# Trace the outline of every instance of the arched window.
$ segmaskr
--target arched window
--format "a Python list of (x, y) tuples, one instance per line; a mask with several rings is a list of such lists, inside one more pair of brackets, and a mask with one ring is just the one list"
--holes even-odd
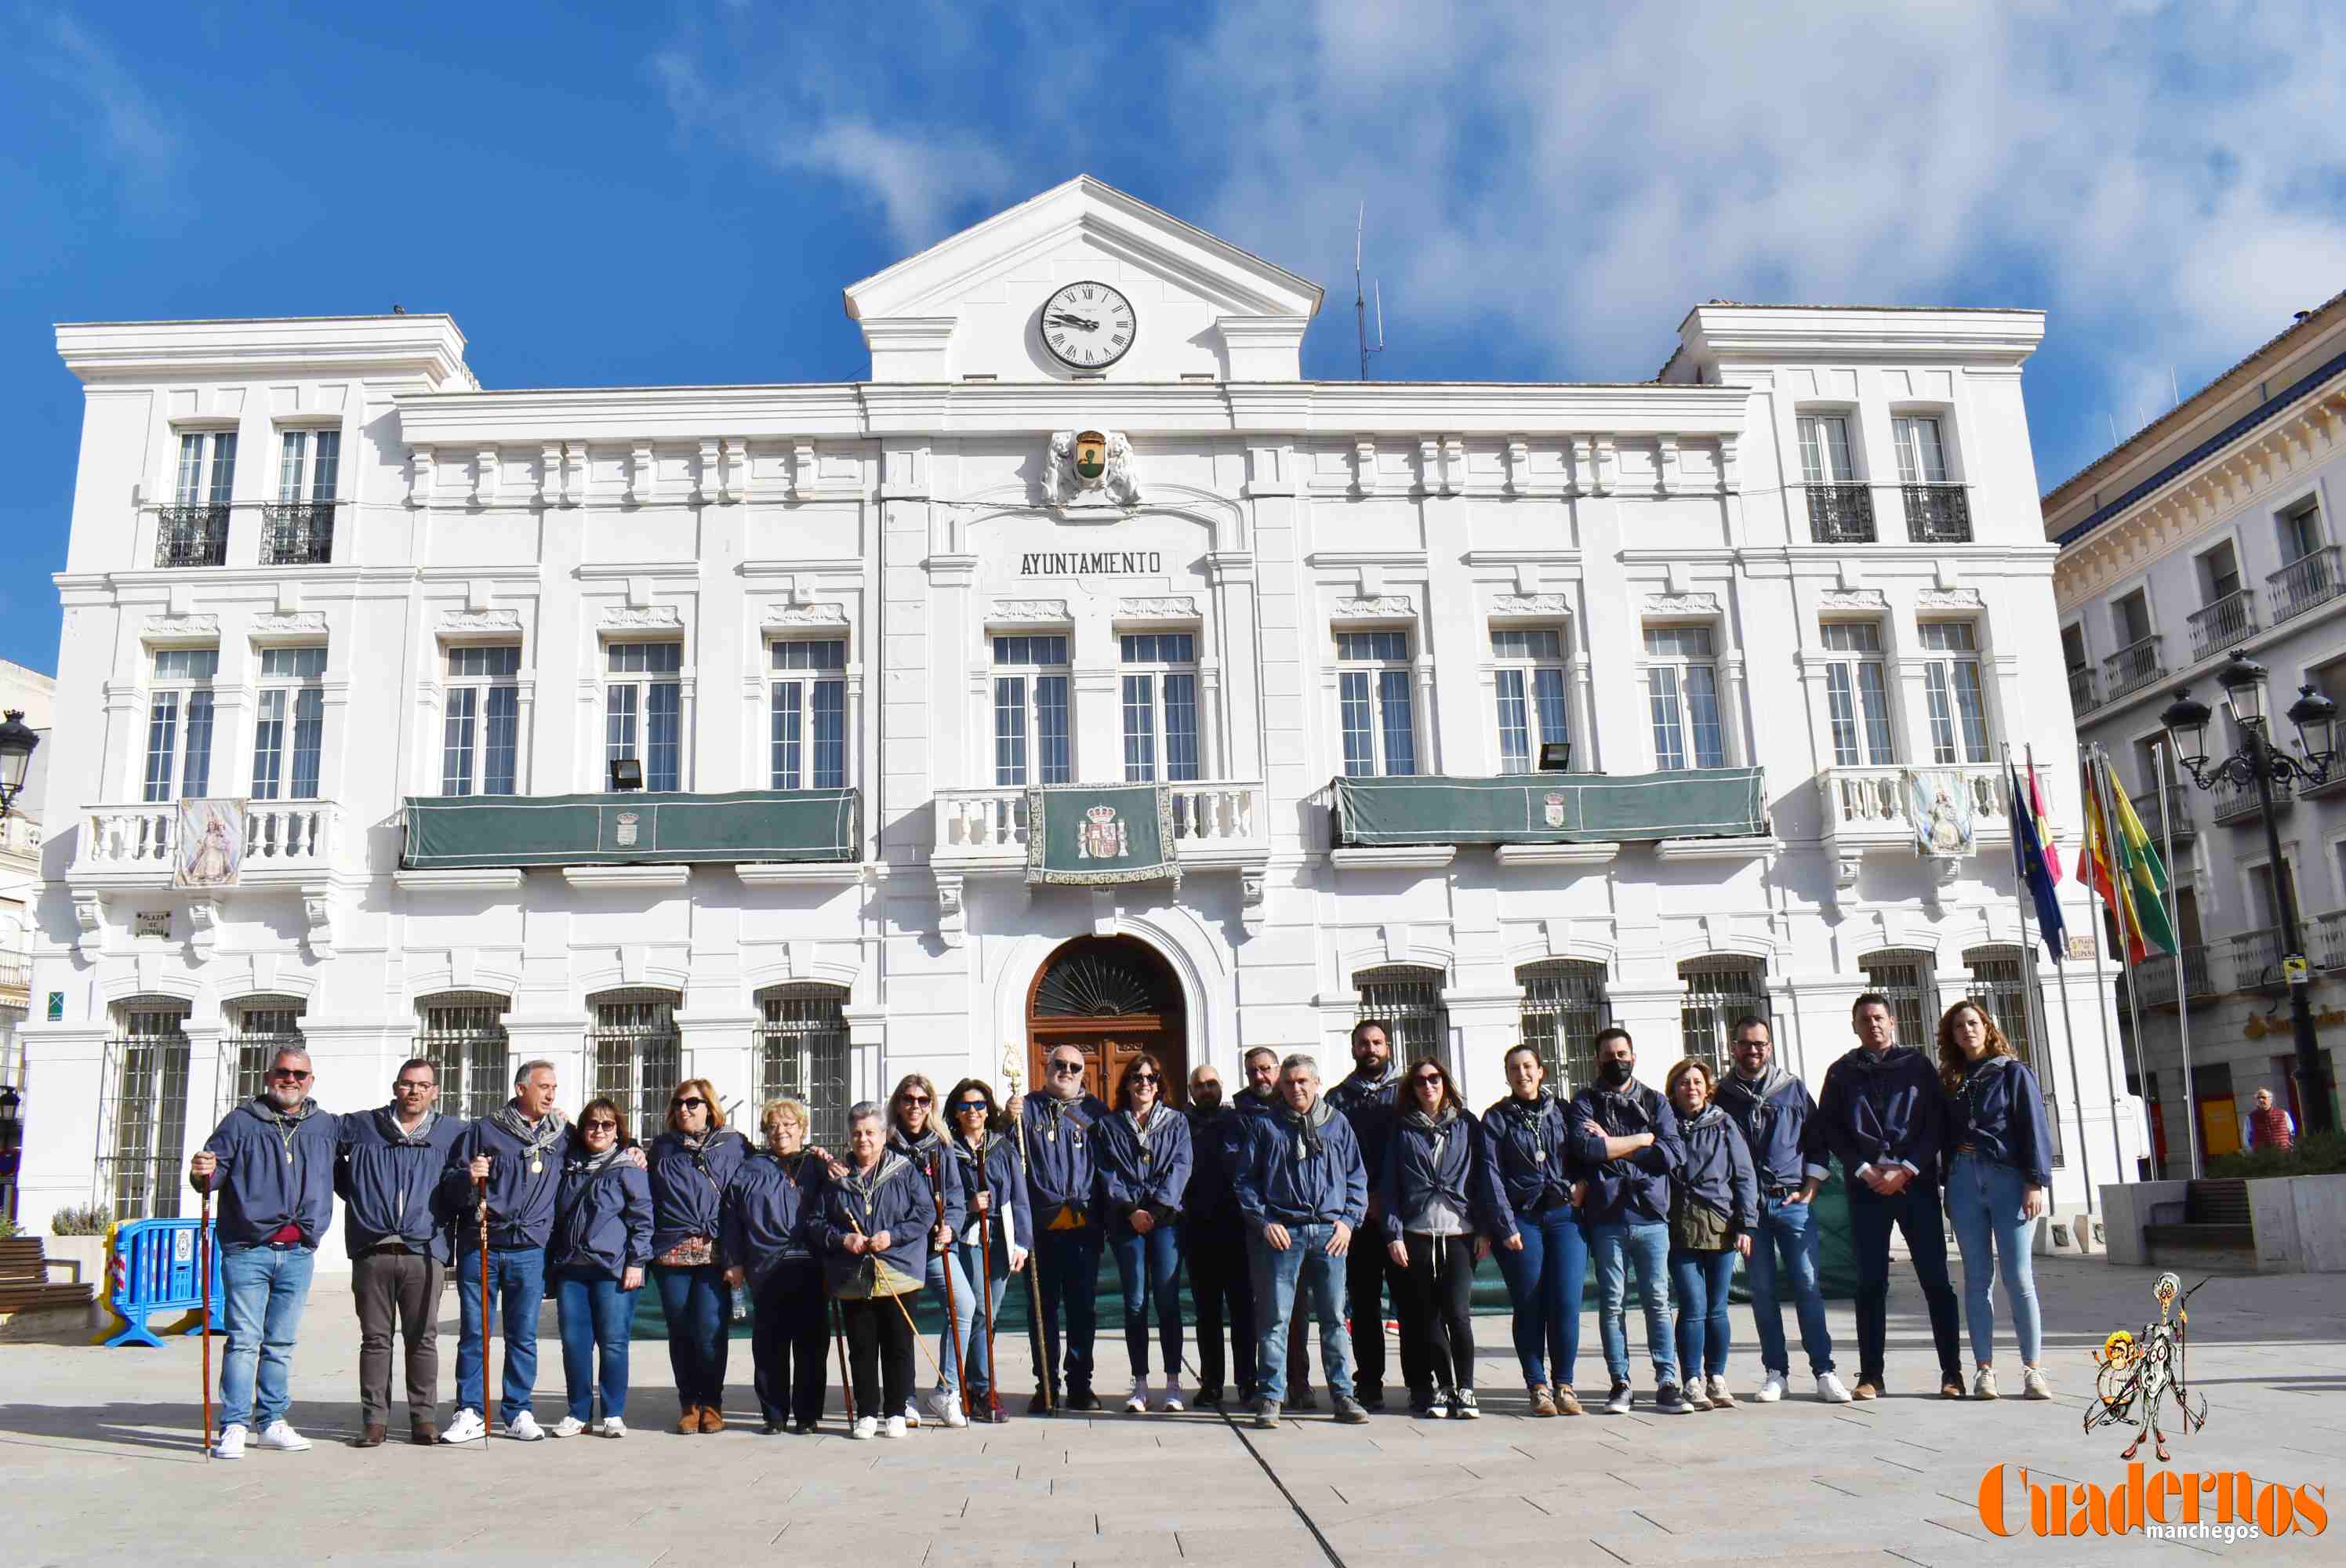
[(1882, 993), (1890, 1002), (1899, 1043), (1932, 1050), (1939, 1014), (1934, 978), (1935, 956), (1927, 951), (1910, 949), (1886, 949), (1861, 957), (1858, 967), (1867, 975), (1868, 989)]
[(1594, 1038), (1611, 1015), (1605, 991), (1606, 969), (1601, 963), (1581, 961), (1550, 961), (1522, 966), (1515, 973), (1525, 993), (1522, 1007), (1520, 1042), (1537, 1050), (1545, 1070), (1547, 1086), (1564, 1099), (1594, 1077)]
[(1684, 1055), (1706, 1062), (1716, 1074), (1726, 1070), (1730, 1029), (1737, 1019), (1747, 1014), (1770, 1018), (1763, 960), (1716, 953), (1681, 961), (1678, 967), (1682, 986), (1682, 1045)]
[(2038, 1047), (2027, 998), (2034, 976), (2030, 952), (2015, 945), (1993, 945), (1969, 949), (1962, 955), (1971, 978), (1965, 993), (1987, 1010), (2012, 1046), (2016, 1055), (2035, 1072), (2045, 1098), (2045, 1107), (2052, 1135), (2052, 1163), (2056, 1168), (2065, 1163), (2059, 1099), (2050, 1062)]
[(219, 1064), (223, 1080), (219, 1108), (220, 1115), (259, 1095), (265, 1085), (265, 1073), (279, 1049), (307, 1049), (300, 1024), (305, 1003), (294, 996), (258, 995), (231, 1003), (227, 1010), (233, 1033), (223, 1042)]
[(588, 1073), (594, 1096), (607, 1096), (619, 1104), (631, 1133), (646, 1143), (664, 1129), (668, 1100), (682, 1075), (681, 1035), (674, 1021), (678, 994), (668, 990), (638, 988), (604, 993), (589, 999), (594, 1021), (588, 1036)]
[[(808, 1140), (837, 1153), (845, 1148), (847, 1110), (851, 1102), (849, 1032), (842, 1012), (849, 994), (845, 989), (829, 984), (800, 983), (770, 988), (758, 994), (762, 1019), (759, 1038), (758, 1075), (760, 1105), (778, 1097), (797, 1098), (809, 1107)], [(762, 1137), (762, 1129), (743, 1128), (755, 1141)]]
[(1385, 1026), (1396, 1064), (1429, 1055), (1448, 1065), (1449, 1032), (1446, 1010), (1441, 999), (1442, 971), (1402, 964), (1361, 971), (1354, 977), (1360, 998), (1358, 1021), (1375, 1021)]
[(179, 1216), (190, 1048), (185, 1027), (190, 1004), (168, 996), (140, 996), (117, 1005), (117, 1033), (108, 1044), (101, 1092), (97, 1169), (97, 1201), (108, 1203), (116, 1220)]
[(509, 1040), (503, 1022), (510, 999), (495, 993), (457, 992), (421, 998), (414, 1054), (432, 1061), (441, 1087), (438, 1109), (466, 1119), (479, 1119), (494, 1114), (510, 1099)]

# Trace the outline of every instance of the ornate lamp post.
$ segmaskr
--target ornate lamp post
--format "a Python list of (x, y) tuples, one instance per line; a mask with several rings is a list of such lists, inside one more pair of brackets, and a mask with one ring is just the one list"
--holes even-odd
[(2198, 788), (2210, 790), (2221, 782), (2239, 787), (2254, 782), (2270, 858), (2274, 922), (2281, 942), (2294, 1038), (2300, 1103), (2309, 1132), (2331, 1130), (2331, 1101), (2321, 1078), (2302, 942), (2291, 880), (2286, 874), (2274, 809), (2272, 784), (2294, 780), (2309, 789), (2327, 782), (2338, 756), (2333, 745), (2337, 706), (2307, 683), (2286, 714), (2296, 729), (2299, 756), (2291, 756), (2271, 743), (2264, 706), (2265, 668), (2236, 650), (2218, 676), (2226, 708), (2242, 739), (2232, 755), (2211, 759), (2205, 745), (2210, 709), (2183, 688), (2160, 717), (2173, 753)]
[(39, 734), (23, 723), (23, 711), (9, 708), (0, 725), (0, 820), (5, 820), (10, 806), (24, 788), (31, 756), (41, 741)]

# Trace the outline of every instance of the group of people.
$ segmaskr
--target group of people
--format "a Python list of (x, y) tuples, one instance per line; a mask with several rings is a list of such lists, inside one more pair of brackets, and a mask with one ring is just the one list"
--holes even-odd
[[(757, 1401), (768, 1433), (814, 1431), (837, 1345), (853, 1438), (898, 1438), (925, 1420), (950, 1427), (1006, 1420), (994, 1374), (995, 1320), (1011, 1280), (1025, 1276), (1039, 1376), (1028, 1412), (1095, 1410), (1096, 1297), (1104, 1251), (1120, 1279), (1132, 1413), (1240, 1405), (1265, 1429), (1315, 1403), (1307, 1340), (1314, 1322), (1334, 1419), (1356, 1424), (1386, 1406), (1385, 1302), (1400, 1319), (1399, 1375), (1413, 1416), (1477, 1417), (1472, 1284), (1484, 1257), (1498, 1259), (1531, 1413), (1574, 1416), (1582, 1295), (1594, 1262), (1609, 1413), (1633, 1409), (1626, 1301), (1635, 1279), (1661, 1413), (1729, 1407), (1728, 1288), (1743, 1261), (1762, 1364), (1757, 1400), (1782, 1399), (1790, 1374), (1781, 1306), (1790, 1298), (1819, 1399), (1838, 1402), (1882, 1395), (1890, 1234), (1903, 1233), (1926, 1303), (1945, 1398), (1965, 1395), (1941, 1199), (1963, 1255), (1976, 1398), (1994, 1398), (1993, 1282), (2004, 1279), (2028, 1398), (2047, 1398), (2029, 1246), (2049, 1182), (2050, 1135), (2036, 1080), (1980, 1004), (1959, 1001), (1938, 1023), (1936, 1060), (1898, 1042), (1890, 1003), (1867, 993), (1851, 1008), (1856, 1046), (1831, 1066), (1818, 1098), (1777, 1062), (1764, 1019), (1735, 1023), (1727, 1074), (1690, 1057), (1647, 1086), (1626, 1029), (1597, 1035), (1595, 1081), (1565, 1100), (1528, 1045), (1506, 1054), (1507, 1095), (1475, 1116), (1438, 1059), (1397, 1063), (1382, 1023), (1353, 1028), (1352, 1074), (1324, 1092), (1313, 1057), (1252, 1049), (1234, 1095), (1200, 1065), (1178, 1107), (1153, 1054), (1121, 1059), (1107, 1100), (1086, 1089), (1089, 1059), (1071, 1043), (1048, 1051), (1043, 1084), (1005, 1105), (974, 1077), (940, 1097), (923, 1074), (848, 1111), (844, 1149), (812, 1145), (809, 1107), (787, 1097), (763, 1106), (757, 1145), (732, 1126), (706, 1079), (680, 1083), (648, 1149), (608, 1096), (565, 1119), (552, 1063), (525, 1062), (507, 1105), (469, 1124), (438, 1113), (436, 1069), (422, 1057), (401, 1065), (387, 1106), (339, 1116), (316, 1106), (310, 1057), (288, 1048), (189, 1163), (189, 1182), (217, 1195), (226, 1347), (216, 1457), (311, 1446), (288, 1422), (291, 1359), (317, 1247), (341, 1198), (361, 1335), (362, 1448), (387, 1441), (393, 1338), (403, 1339), (407, 1419), (414, 1443), (482, 1441), (491, 1430), (484, 1320), (494, 1307), (505, 1341), (499, 1413), (506, 1437), (625, 1436), (630, 1324), (648, 1282), (665, 1316), (681, 1434), (721, 1431), (735, 1292), (749, 1296)], [(1837, 1159), (1846, 1177), (1858, 1269), (1858, 1383), (1840, 1382), (1821, 1298), (1813, 1197)], [(540, 1302), (556, 1299), (567, 1408), (547, 1427), (533, 1412)], [(453, 1268), (460, 1304), (454, 1418), (438, 1428), (437, 1303)], [(1183, 1261), (1198, 1317), (1196, 1392), (1184, 1392)], [(934, 1351), (925, 1351), (912, 1306), (923, 1293), (941, 1310)], [(915, 1399), (916, 1349), (934, 1372), (925, 1399)]]

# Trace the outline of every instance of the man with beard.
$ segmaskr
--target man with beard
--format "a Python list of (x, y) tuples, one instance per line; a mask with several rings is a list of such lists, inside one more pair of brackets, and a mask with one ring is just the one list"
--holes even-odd
[[(1354, 1071), (1326, 1095), (1330, 1105), (1348, 1121), (1358, 1142), (1366, 1173), (1370, 1224), (1382, 1229), (1382, 1217), (1376, 1199), (1393, 1132), (1401, 1078), (1384, 1023), (1367, 1019), (1355, 1024), (1350, 1042)], [(1350, 1250), (1346, 1261), (1347, 1295), (1352, 1312), (1351, 1339), (1356, 1394), (1362, 1405), (1372, 1411), (1384, 1409), (1384, 1305), (1388, 1290), (1397, 1310), (1403, 1284), (1402, 1274), (1382, 1246), (1369, 1245)], [(1414, 1389), (1422, 1381), (1413, 1374), (1417, 1347), (1406, 1340), (1402, 1347), (1403, 1380)]]
[(1753, 1319), (1762, 1352), (1763, 1383), (1755, 1397), (1760, 1403), (1780, 1400), (1789, 1377), (1789, 1356), (1783, 1328), (1779, 1280), (1792, 1297), (1803, 1347), (1821, 1401), (1847, 1403), (1851, 1397), (1835, 1375), (1832, 1346), (1821, 1289), (1819, 1266), (1821, 1234), (1810, 1206), (1828, 1173), (1817, 1107), (1802, 1080), (1773, 1063), (1770, 1025), (1757, 1015), (1738, 1019), (1730, 1031), (1732, 1069), (1719, 1083), (1716, 1102), (1741, 1128), (1756, 1166), (1760, 1213), (1746, 1267)]
[(469, 1125), (453, 1145), (441, 1188), (444, 1209), (456, 1216), (456, 1265), (460, 1315), (456, 1412), (441, 1442), (459, 1443), (488, 1437), (484, 1418), (486, 1303), (482, 1298), (482, 1207), (485, 1204), (490, 1287), (495, 1293), (505, 1343), (501, 1405), (508, 1438), (535, 1442), (546, 1435), (532, 1413), (539, 1313), (545, 1295), (546, 1247), (552, 1231), (569, 1125), (555, 1105), (556, 1077), (553, 1063), (535, 1060), (523, 1063), (515, 1078), (515, 1098), (489, 1117)]
[(1253, 1301), (1243, 1225), (1230, 1189), (1231, 1140), (1244, 1135), (1243, 1113), (1222, 1104), (1222, 1085), (1216, 1068), (1203, 1064), (1190, 1074), (1187, 1113), (1191, 1126), (1192, 1174), (1184, 1199), (1180, 1227), (1197, 1316), (1199, 1386), (1196, 1402), (1201, 1408), (1219, 1408), (1225, 1399), (1223, 1328), (1226, 1308), (1238, 1395), (1242, 1406), (1250, 1407), (1257, 1398)]
[(359, 1373), (362, 1432), (354, 1446), (370, 1449), (384, 1443), (390, 1402), (392, 1348), (395, 1329), (404, 1339), (404, 1382), (412, 1442), (425, 1446), (436, 1441), (437, 1314), (449, 1253), (447, 1233), (436, 1212), (437, 1184), (464, 1124), (436, 1112), (437, 1070), (426, 1057), (403, 1062), (394, 1077), (392, 1102), (370, 1114), (343, 1115), (333, 1186), (344, 1202), (344, 1237), (352, 1265), (352, 1288), (361, 1326)]
[(258, 1417), (260, 1448), (302, 1451), (312, 1445), (289, 1423), (291, 1357), (313, 1272), (316, 1247), (331, 1221), (340, 1117), (319, 1109), (310, 1094), (314, 1076), (307, 1052), (289, 1046), (274, 1054), (261, 1094), (230, 1112), (189, 1164), (189, 1181), (199, 1192), (222, 1194), (217, 1229), (227, 1344), (220, 1373), (221, 1426), (212, 1454), (222, 1461), (243, 1459), (249, 1430)]
[[(1019, 1134), (1025, 1145), (1035, 1238), (1035, 1258), (1046, 1356), (1056, 1361), (1060, 1354), (1060, 1313), (1064, 1303), (1066, 1345), (1064, 1368), (1065, 1410), (1075, 1413), (1099, 1410), (1093, 1385), (1097, 1278), (1105, 1234), (1097, 1214), (1101, 1205), (1094, 1126), (1112, 1114), (1105, 1102), (1085, 1090), (1085, 1056), (1080, 1047), (1066, 1043), (1054, 1046), (1047, 1056), (1046, 1085), (1022, 1096)], [(1029, 1413), (1042, 1414), (1048, 1407), (1039, 1387)], [(1037, 1368), (1038, 1383), (1045, 1381), (1045, 1369)]]
[(1598, 1274), (1600, 1332), (1611, 1383), (1606, 1413), (1627, 1414), (1633, 1404), (1625, 1319), (1627, 1275), (1634, 1271), (1647, 1327), (1647, 1349), (1657, 1380), (1656, 1408), (1658, 1413), (1689, 1413), (1679, 1382), (1670, 1311), (1668, 1264), (1671, 1176), (1685, 1160), (1675, 1117), (1658, 1092), (1634, 1080), (1635, 1044), (1626, 1029), (1601, 1030), (1595, 1042), (1597, 1081), (1575, 1095), (1568, 1115), (1579, 1166), (1590, 1173), (1581, 1212), (1591, 1255)]

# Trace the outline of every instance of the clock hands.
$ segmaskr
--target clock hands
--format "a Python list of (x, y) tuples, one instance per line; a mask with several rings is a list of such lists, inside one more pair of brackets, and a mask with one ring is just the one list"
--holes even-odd
[(1096, 331), (1099, 330), (1099, 324), (1096, 321), (1077, 317), (1063, 312), (1056, 312), (1046, 317), (1046, 324), (1076, 328), (1087, 331)]

